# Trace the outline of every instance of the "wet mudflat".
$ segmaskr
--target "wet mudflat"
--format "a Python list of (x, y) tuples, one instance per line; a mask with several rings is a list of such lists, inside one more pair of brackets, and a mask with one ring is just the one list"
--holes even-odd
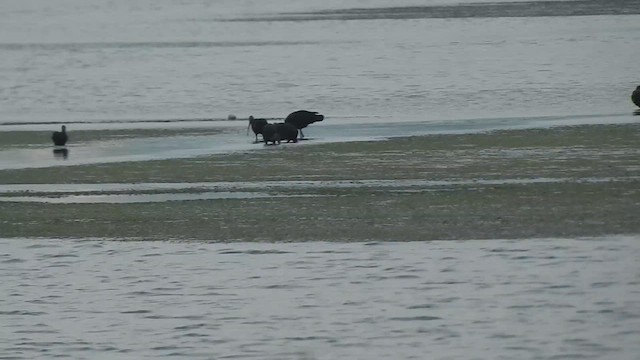
[(637, 215), (640, 209), (640, 124), (618, 124), (496, 131), (476, 134), (415, 136), (379, 141), (261, 147), (253, 151), (186, 158), (0, 171), (0, 225), (4, 237), (96, 237), (150, 239), (195, 239), (215, 241), (365, 241), (552, 237), (636, 233), (640, 232)]

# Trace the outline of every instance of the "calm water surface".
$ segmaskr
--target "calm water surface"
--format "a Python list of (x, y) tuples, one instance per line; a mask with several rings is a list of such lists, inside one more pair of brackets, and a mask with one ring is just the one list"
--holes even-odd
[(479, 0), (389, 1), (212, 1), (145, 0), (85, 1), (10, 0), (0, 2), (0, 122), (82, 121), (164, 119), (225, 118), (228, 114), (282, 117), (302, 107), (323, 112), (337, 121), (347, 121), (353, 116), (382, 117), (387, 121), (444, 120), (570, 114), (607, 114), (633, 111), (629, 96), (637, 84), (637, 60), (640, 56), (640, 2), (629, 0), (531, 1), (482, 4)]
[(134, 358), (216, 359), (233, 358), (282, 359), (568, 359), (636, 359), (640, 351), (640, 244), (638, 235), (575, 240), (548, 239), (387, 243), (290, 243), (286, 244), (134, 242), (96, 240), (0, 239), (0, 357), (4, 359), (63, 358)]

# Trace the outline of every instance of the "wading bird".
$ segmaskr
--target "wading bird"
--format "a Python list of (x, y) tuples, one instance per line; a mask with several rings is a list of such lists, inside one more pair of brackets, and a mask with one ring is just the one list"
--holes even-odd
[(258, 134), (259, 134), (263, 135), (263, 141), (264, 139), (263, 129), (267, 124), (268, 123), (266, 119), (262, 119), (262, 118), (257, 119), (252, 116), (249, 116), (249, 124), (247, 130), (247, 136), (248, 134), (249, 128), (251, 128), (255, 135), (255, 141), (257, 144), (258, 140)]
[(308, 126), (309, 124), (320, 121), (323, 121), (324, 116), (315, 112), (308, 111), (304, 110), (300, 110), (292, 113), (287, 116), (284, 122), (293, 125), (300, 130), (300, 139), (304, 138), (304, 133), (303, 135), (302, 129)]
[(52, 139), (54, 143), (54, 145), (59, 146), (63, 146), (67, 143), (68, 137), (66, 131), (66, 127), (64, 124), (61, 128), (61, 131), (57, 131), (53, 132), (52, 137)]
[(270, 142), (274, 145), (279, 144), (281, 139), (280, 140), (280, 136), (278, 133), (276, 124), (266, 124), (263, 129), (263, 130), (262, 134), (265, 145), (269, 145)]
[(276, 129), (278, 137), (280, 141), (287, 141), (287, 143), (292, 142), (296, 143), (299, 140), (297, 139), (298, 133), (298, 129), (294, 125), (286, 123), (276, 123)]

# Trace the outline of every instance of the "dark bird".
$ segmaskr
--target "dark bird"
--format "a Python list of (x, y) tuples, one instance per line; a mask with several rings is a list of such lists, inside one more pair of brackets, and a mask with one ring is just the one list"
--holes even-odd
[(267, 124), (264, 126), (262, 134), (265, 145), (269, 145), (270, 142), (274, 145), (280, 144), (283, 141), (287, 141), (287, 143), (293, 142), (295, 143), (299, 140), (297, 139), (298, 133), (298, 129), (291, 124), (283, 123), (275, 123), (271, 124)]
[(280, 143), (280, 136), (278, 132), (278, 128), (276, 124), (266, 124), (263, 129), (262, 134), (265, 145), (267, 145), (271, 142), (274, 146), (275, 145)]
[(280, 141), (284, 141), (297, 143), (298, 139), (297, 140), (298, 134), (298, 129), (294, 125), (287, 123), (276, 123), (276, 130), (278, 137)]
[(300, 139), (304, 138), (304, 133), (303, 135), (302, 129), (315, 122), (323, 121), (324, 116), (315, 112), (308, 111), (304, 110), (300, 110), (292, 113), (287, 116), (284, 122), (289, 123), (293, 125), (300, 130)]
[(66, 127), (64, 124), (61, 128), (61, 131), (57, 131), (53, 132), (52, 137), (53, 143), (57, 146), (64, 146), (68, 140), (68, 136), (66, 132)]
[(635, 91), (634, 90), (631, 96), (632, 101), (636, 106), (640, 107), (640, 86), (638, 86)]
[(266, 119), (262, 119), (262, 118), (257, 119), (250, 115), (249, 120), (249, 124), (247, 130), (247, 136), (250, 127), (254, 133), (256, 138), (255, 141), (257, 144), (258, 140), (258, 134), (259, 134), (263, 135), (263, 140), (264, 140), (263, 130), (264, 128), (268, 123)]

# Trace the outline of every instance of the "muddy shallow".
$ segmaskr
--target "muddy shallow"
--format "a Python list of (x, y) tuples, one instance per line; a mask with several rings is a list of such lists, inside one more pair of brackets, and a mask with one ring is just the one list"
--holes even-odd
[(196, 239), (216, 241), (289, 241), (334, 240), (342, 241), (560, 237), (639, 233), (640, 193), (640, 124), (617, 124), (498, 131), (470, 134), (447, 134), (393, 138), (389, 140), (316, 144), (310, 141), (302, 146), (269, 147), (259, 151), (237, 152), (179, 159), (136, 161), (42, 168), (29, 168), (0, 171), (0, 226), (3, 237), (92, 237), (160, 239)]
[[(263, 144), (253, 142), (255, 136), (248, 131), (246, 118), (233, 121), (211, 120), (188, 121), (176, 120), (164, 122), (124, 122), (120, 123), (104, 122), (73, 123), (68, 125), (70, 140), (65, 148), (51, 147), (51, 130), (58, 129), (60, 124), (12, 125), (0, 125), (0, 170), (67, 166), (121, 162), (173, 159), (182, 159), (237, 152), (265, 151)], [(360, 118), (328, 117), (322, 122), (314, 124), (304, 130), (307, 141), (285, 145), (297, 147), (310, 145), (381, 140), (393, 138), (424, 135), (473, 133), (503, 129), (517, 129), (593, 123), (634, 123), (638, 119), (630, 114), (613, 114), (609, 115), (536, 117), (519, 118), (472, 119), (451, 121), (402, 121), (385, 118)]]

